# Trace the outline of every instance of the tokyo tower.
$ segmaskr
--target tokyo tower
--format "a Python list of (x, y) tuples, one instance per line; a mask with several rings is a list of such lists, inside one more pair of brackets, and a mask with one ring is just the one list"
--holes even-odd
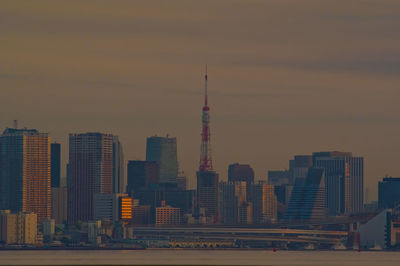
[(204, 105), (202, 111), (202, 120), (201, 147), (200, 162), (199, 171), (202, 172), (206, 171), (210, 171), (213, 169), (212, 162), (211, 150), (210, 133), (210, 108), (208, 105), (208, 91), (207, 84), (208, 80), (207, 71), (207, 66), (206, 64), (205, 81), (205, 92)]

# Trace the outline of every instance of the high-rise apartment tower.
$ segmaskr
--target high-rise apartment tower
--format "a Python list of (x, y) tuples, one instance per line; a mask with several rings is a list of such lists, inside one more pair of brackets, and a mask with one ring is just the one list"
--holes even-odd
[(113, 193), (113, 160), (112, 156), (113, 148), (113, 136), (109, 134), (95, 133), (84, 133), (82, 134), (69, 134), (69, 162), (70, 172), (68, 188), (68, 224), (75, 224), (79, 221), (88, 221), (94, 219), (94, 194), (99, 193)]
[(51, 205), (50, 174), (50, 140), (47, 133), (40, 133), (34, 129), (25, 129), (7, 128), (0, 138), (0, 200), (2, 209), (9, 209), (13, 212), (31, 212), (36, 213), (39, 224), (45, 219), (50, 218)]

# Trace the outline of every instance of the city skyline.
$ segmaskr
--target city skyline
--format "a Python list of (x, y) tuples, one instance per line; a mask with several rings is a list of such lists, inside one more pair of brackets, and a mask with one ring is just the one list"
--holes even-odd
[(0, 66), (0, 79), (4, 87), (0, 107), (0, 128), (12, 127), (12, 121), (16, 118), (24, 126), (45, 132), (62, 145), (62, 178), (65, 174), (65, 164), (68, 160), (68, 133), (101, 132), (118, 135), (124, 147), (126, 160), (145, 160), (145, 138), (155, 134), (164, 136), (168, 133), (178, 139), (178, 160), (189, 180), (190, 187), (194, 188), (195, 172), (198, 167), (199, 139), (201, 131), (199, 110), (202, 104), (204, 65), (208, 63), (214, 168), (220, 175), (221, 182), (226, 180), (228, 167), (230, 163), (250, 164), (255, 171), (255, 179), (266, 179), (268, 170), (288, 168), (287, 161), (295, 155), (308, 154), (319, 151), (350, 151), (365, 158), (365, 184), (369, 189), (369, 199), (376, 198), (377, 182), (384, 175), (399, 176), (400, 170), (398, 164), (400, 141), (398, 70), (399, 40), (397, 32), (400, 20), (395, 11), (400, 6), (396, 1), (372, 3), (361, 10), (355, 4), (339, 5), (329, 1), (322, 4), (311, 0), (306, 4), (292, 3), (290, 8), (283, 2), (258, 3), (260, 8), (251, 3), (233, 2), (227, 11), (224, 2), (207, 5), (191, 2), (181, 6), (173, 1), (162, 11), (145, 4), (112, 5), (102, 2), (93, 9), (89, 3), (64, 3), (54, 6), (38, 2), (34, 5), (8, 2), (0, 12), (4, 20), (0, 27), (6, 37), (0, 46), (4, 53)]

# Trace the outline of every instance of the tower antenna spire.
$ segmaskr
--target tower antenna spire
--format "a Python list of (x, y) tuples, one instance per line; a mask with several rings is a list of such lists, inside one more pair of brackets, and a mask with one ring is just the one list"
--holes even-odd
[(211, 150), (210, 135), (210, 108), (208, 105), (208, 89), (207, 85), (208, 81), (207, 70), (207, 65), (206, 63), (205, 70), (205, 100), (203, 108), (202, 117), (202, 132), (201, 136), (202, 136), (201, 146), (200, 165), (199, 170), (202, 171), (208, 171), (213, 169), (212, 162)]
[(207, 63), (205, 66), (205, 106), (208, 106), (208, 87), (207, 82), (208, 84), (207, 68)]

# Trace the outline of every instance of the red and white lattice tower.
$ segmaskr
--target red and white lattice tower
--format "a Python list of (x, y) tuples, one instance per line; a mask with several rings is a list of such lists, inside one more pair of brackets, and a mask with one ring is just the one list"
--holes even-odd
[(205, 171), (209, 171), (213, 169), (212, 162), (211, 150), (210, 133), (210, 109), (208, 105), (207, 82), (208, 82), (207, 71), (207, 66), (206, 64), (205, 81), (205, 99), (204, 106), (202, 110), (202, 132), (201, 149), (200, 162), (199, 171), (201, 172)]

